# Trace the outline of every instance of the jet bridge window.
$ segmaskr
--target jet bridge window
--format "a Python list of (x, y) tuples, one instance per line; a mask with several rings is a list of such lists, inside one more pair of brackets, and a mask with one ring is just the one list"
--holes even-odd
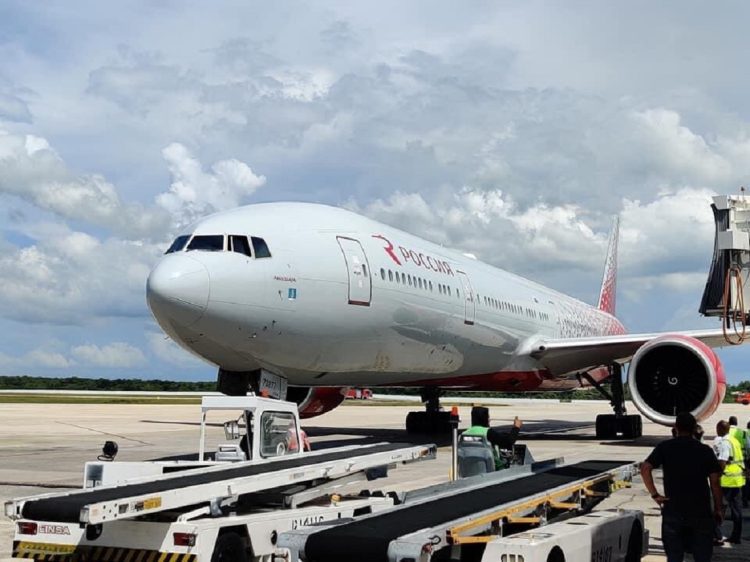
[(200, 236), (194, 236), (187, 247), (187, 251), (197, 250), (208, 251), (224, 251), (224, 235), (202, 235)]
[(176, 238), (170, 246), (165, 253), (167, 254), (182, 251), (190, 238), (190, 235), (181, 235)]
[(252, 256), (248, 240), (246, 236), (238, 235), (230, 235), (228, 241), (228, 250), (232, 252), (243, 254), (249, 257), (253, 257)]
[(254, 253), (256, 258), (271, 258), (271, 253), (264, 239), (257, 237), (251, 237), (252, 245)]

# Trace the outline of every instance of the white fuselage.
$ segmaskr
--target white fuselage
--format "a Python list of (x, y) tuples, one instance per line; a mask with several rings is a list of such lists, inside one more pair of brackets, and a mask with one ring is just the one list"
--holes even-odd
[[(271, 203), (248, 206), (206, 217), (185, 234), (187, 249), (166, 254), (148, 277), (148, 300), (155, 317), (167, 334), (185, 348), (227, 371), (246, 371), (262, 368), (283, 376), (293, 385), (339, 386), (416, 385), (425, 383), (502, 390), (527, 390), (564, 383), (565, 377), (554, 380), (524, 351), (539, 337), (556, 338), (611, 335), (625, 332), (615, 317), (560, 293), (402, 231), (339, 208), (303, 203)], [(265, 258), (260, 251), (247, 255), (230, 250), (230, 236), (263, 238), (271, 255)], [(189, 250), (193, 236), (223, 236), (224, 248), (217, 251)]]

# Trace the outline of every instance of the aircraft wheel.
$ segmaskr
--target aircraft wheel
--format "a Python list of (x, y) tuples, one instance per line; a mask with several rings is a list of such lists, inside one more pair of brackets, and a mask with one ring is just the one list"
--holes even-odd
[(221, 535), (217, 538), (214, 550), (211, 557), (211, 562), (248, 562), (248, 557), (243, 539), (236, 533), (232, 532), (228, 532)]
[(431, 412), (420, 411), (418, 412), (410, 412), (406, 418), (406, 427), (407, 433), (414, 434), (443, 434), (451, 432), (450, 419), (450, 412), (445, 411)]
[(599, 439), (613, 439), (617, 436), (616, 429), (616, 416), (609, 414), (604, 414), (596, 416), (596, 437)]

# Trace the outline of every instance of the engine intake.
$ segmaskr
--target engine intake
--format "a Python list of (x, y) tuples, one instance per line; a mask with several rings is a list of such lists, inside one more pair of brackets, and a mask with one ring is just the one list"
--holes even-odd
[(288, 387), (286, 400), (297, 403), (299, 414), (302, 419), (318, 416), (328, 412), (336, 408), (344, 401), (348, 387)]
[(651, 420), (664, 425), (673, 425), (676, 415), (681, 412), (690, 412), (700, 421), (712, 415), (723, 400), (726, 389), (726, 381), (722, 364), (711, 348), (697, 339), (680, 335), (669, 335), (656, 338), (641, 346), (632, 358), (628, 374), (628, 384), (633, 401), (638, 410)]

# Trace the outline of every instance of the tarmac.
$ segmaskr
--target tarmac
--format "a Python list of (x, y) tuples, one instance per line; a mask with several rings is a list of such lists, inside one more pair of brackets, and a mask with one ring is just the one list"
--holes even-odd
[[(105, 440), (115, 440), (119, 446), (118, 460), (144, 460), (196, 453), (198, 444), (200, 412), (199, 405), (165, 405), (94, 404), (0, 404), (0, 501), (78, 487), (82, 482), (83, 462), (96, 459)], [(669, 429), (644, 420), (644, 437), (634, 441), (601, 441), (594, 436), (593, 420), (598, 413), (608, 413), (608, 406), (600, 401), (563, 403), (550, 400), (519, 400), (500, 402), (492, 400), (490, 406), (493, 426), (509, 427), (515, 414), (524, 421), (520, 442), (527, 443), (536, 460), (564, 457), (567, 462), (594, 459), (644, 460), (657, 443), (669, 437)], [(385, 406), (349, 401), (345, 405), (323, 416), (303, 421), (314, 448), (357, 443), (389, 441), (414, 441), (403, 429), (404, 417), (415, 405)], [(448, 480), (450, 464), (450, 444), (444, 440), (439, 442), (438, 459), (414, 464), (394, 470), (388, 479), (375, 482), (384, 490), (403, 490), (419, 488)], [(643, 510), (650, 534), (649, 555), (642, 560), (649, 562), (664, 561), (660, 527), (660, 513), (638, 477), (631, 488), (618, 491), (597, 508), (604, 509), (617, 507)], [(745, 510), (743, 545), (715, 549), (713, 561), (750, 560), (750, 510)], [(703, 422), (707, 444), (713, 440), (716, 421), (735, 414), (743, 425), (750, 419), (750, 407), (725, 403), (710, 419)], [(224, 439), (221, 423), (229, 417), (228, 412), (214, 412), (209, 416), (208, 449)], [(14, 524), (3, 516), (0, 520), (0, 560), (10, 556)], [(459, 407), (463, 427), (468, 426), (470, 406)], [(480, 403), (481, 399), (460, 398), (461, 403)], [(730, 523), (724, 523), (724, 534), (729, 535)], [(657, 473), (657, 485), (661, 491), (660, 473)]]

